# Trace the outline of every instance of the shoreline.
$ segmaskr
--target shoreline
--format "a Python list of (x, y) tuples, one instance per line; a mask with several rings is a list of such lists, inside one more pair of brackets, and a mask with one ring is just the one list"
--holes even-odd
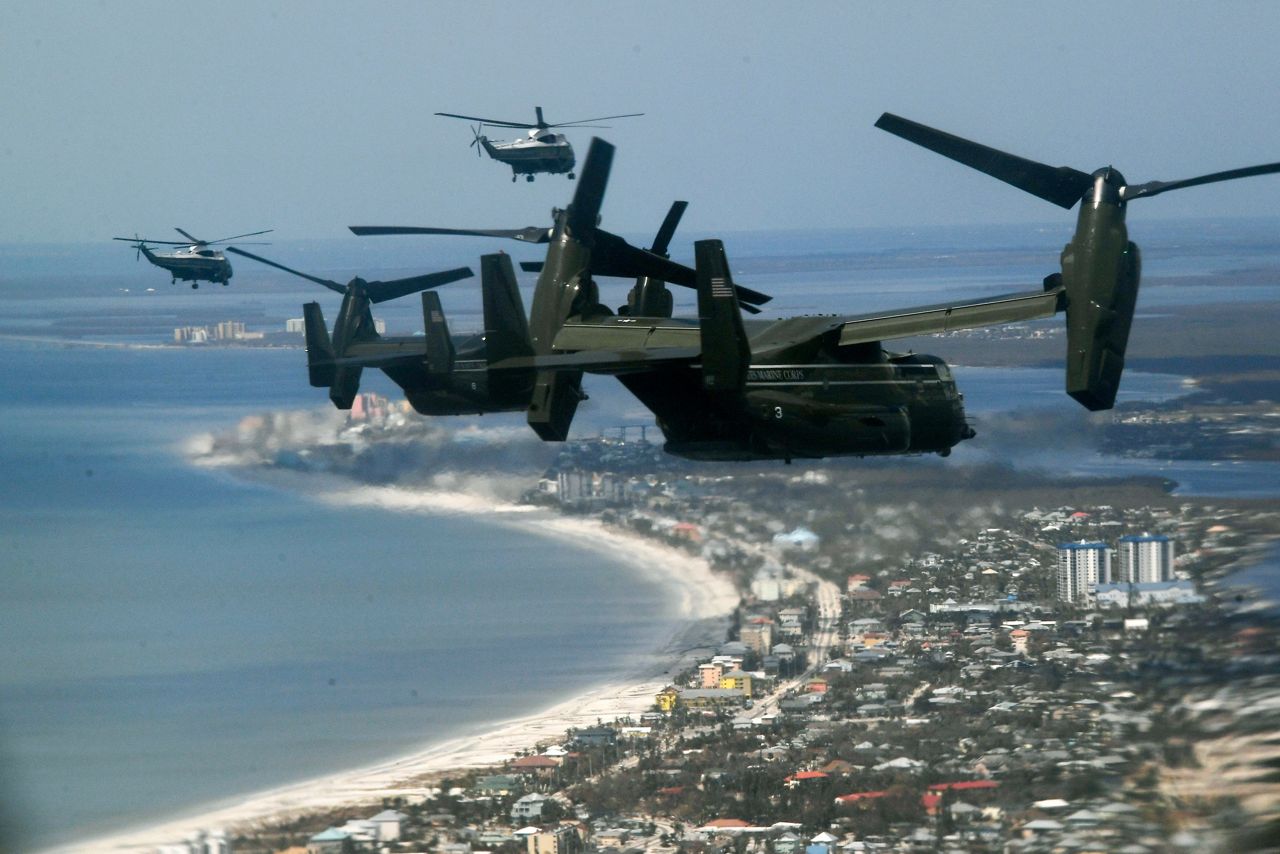
[[(610, 683), (564, 699), (529, 715), (477, 725), (476, 732), (439, 741), (425, 741), (403, 754), (380, 761), (197, 806), (186, 814), (43, 849), (46, 853), (143, 851), (177, 842), (199, 830), (226, 829), (270, 823), (329, 808), (378, 802), (382, 797), (406, 797), (425, 792), (423, 778), (449, 771), (499, 765), (523, 750), (561, 739), (568, 729), (639, 714), (652, 708), (654, 695), (670, 682), (665, 673), (722, 644), (730, 615), (740, 599), (729, 580), (715, 574), (705, 560), (630, 533), (608, 527), (592, 517), (563, 517), (541, 508), (458, 493), (422, 491), (386, 486), (369, 486), (334, 475), (322, 475), (331, 482), (317, 494), (302, 494), (306, 500), (430, 515), (466, 514), (597, 552), (666, 587), (675, 606), (659, 646), (638, 669), (633, 659)], [(292, 480), (303, 479), (314, 490), (316, 475), (272, 472), (270, 477), (236, 465), (231, 474), (296, 493)], [(196, 461), (200, 465), (228, 470), (230, 461)]]

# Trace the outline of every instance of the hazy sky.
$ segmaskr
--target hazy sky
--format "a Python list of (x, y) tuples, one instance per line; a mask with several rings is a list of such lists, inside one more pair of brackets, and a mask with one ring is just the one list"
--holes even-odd
[[(207, 238), (270, 227), (282, 238), (345, 236), (351, 223), (515, 227), (548, 222), (548, 209), (569, 199), (573, 184), (560, 175), (512, 184), (508, 167), (475, 156), (466, 122), (432, 116), (436, 110), (522, 120), (541, 104), (551, 122), (624, 112), (646, 112), (606, 130), (570, 133), (581, 159), (594, 132), (619, 146), (603, 219), (615, 231), (648, 231), (675, 197), (691, 200), (685, 227), (698, 230), (989, 222), (1071, 222), (1063, 211), (872, 128), (885, 109), (1031, 158), (1087, 170), (1113, 163), (1133, 182), (1173, 179), (1280, 159), (1280, 2), (871, 3), (451, 2), (377, 3), (281, 2), (65, 2), (4, 0), (0, 19), (0, 242), (102, 240), (116, 234), (171, 235), (175, 224)], [(1146, 217), (1280, 213), (1280, 177), (1268, 177), (1169, 194), (1141, 203)]]

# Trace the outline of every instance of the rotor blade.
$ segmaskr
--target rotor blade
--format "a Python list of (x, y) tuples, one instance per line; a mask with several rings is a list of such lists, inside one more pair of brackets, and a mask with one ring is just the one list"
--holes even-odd
[(574, 126), (584, 126), (586, 123), (628, 117), (633, 117), (644, 116), (643, 112), (634, 114), (627, 114), (599, 117), (560, 123), (548, 124), (547, 128)]
[(200, 240), (191, 235), (187, 232), (180, 228), (175, 227), (176, 232), (177, 231), (192, 242), (196, 244), (200, 244), (204, 242)]
[(649, 251), (662, 256), (667, 256), (670, 241), (688, 205), (688, 201), (676, 201), (672, 205), (658, 231), (654, 241)]
[(514, 239), (526, 243), (541, 244), (550, 242), (550, 229), (530, 226), (522, 229), (494, 230), (435, 228), (429, 227), (371, 226), (349, 226), (350, 231), (359, 236), (410, 234), (461, 235), (493, 237)]
[(1089, 174), (1067, 167), (1053, 167), (1000, 151), (917, 123), (886, 112), (875, 123), (876, 127), (919, 145), (1010, 184), (1031, 194), (1067, 209), (1071, 209), (1093, 182)]
[(1188, 179), (1166, 182), (1154, 181), (1139, 185), (1128, 185), (1122, 191), (1122, 198), (1126, 200), (1157, 195), (1170, 190), (1253, 176), (1280, 172), (1280, 163), (1272, 163), (1210, 174)]
[[(205, 245), (215, 244), (250, 236), (255, 236), (272, 232), (274, 230), (272, 229), (259, 231), (222, 238), (212, 241), (205, 242)], [(261, 244), (265, 246), (270, 244)]]
[(345, 286), (333, 281), (309, 275), (235, 247), (227, 247), (226, 251), (249, 258), (319, 284), (341, 294), (345, 294), (348, 290)]
[(434, 115), (464, 119), (471, 121), (477, 121), (492, 126), (524, 129), (534, 127), (534, 123), (524, 122), (513, 122), (498, 120), (486, 119), (478, 117), (447, 113), (443, 112), (438, 112)]
[(379, 303), (443, 285), (474, 276), (473, 271), (468, 267), (461, 267), (445, 271), (390, 281), (367, 282), (366, 293), (371, 303)]
[[(591, 257), (590, 270), (595, 275), (628, 278), (647, 276), (683, 287), (696, 288), (696, 274), (693, 269), (648, 251), (632, 246), (622, 238), (602, 229), (597, 229)], [(735, 283), (735, 291), (739, 301), (745, 305), (759, 305), (769, 302), (773, 297)]]
[(614, 153), (613, 145), (597, 137), (593, 137), (581, 172), (573, 199), (568, 209), (567, 222), (570, 233), (578, 239), (588, 242), (597, 225)]
[(139, 238), (113, 237), (114, 240), (127, 241), (131, 243), (143, 243), (169, 245), (181, 245), (183, 246), (190, 245), (190, 241), (175, 241), (155, 240)]

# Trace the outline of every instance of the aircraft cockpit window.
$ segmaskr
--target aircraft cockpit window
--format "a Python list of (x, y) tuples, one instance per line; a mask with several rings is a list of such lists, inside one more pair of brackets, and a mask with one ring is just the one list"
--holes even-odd
[(555, 136), (548, 134), (538, 137), (538, 141), (545, 143), (555, 143)]

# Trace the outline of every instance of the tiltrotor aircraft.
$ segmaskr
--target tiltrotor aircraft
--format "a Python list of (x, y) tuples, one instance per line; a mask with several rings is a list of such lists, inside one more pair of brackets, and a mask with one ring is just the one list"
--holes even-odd
[[(305, 273), (231, 246), (228, 250), (316, 283), (344, 295), (331, 334), (326, 326), (319, 302), (304, 304), (304, 329), (310, 385), (329, 389), (330, 399), (338, 409), (351, 409), (365, 367), (380, 369), (401, 388), (416, 411), (426, 415), (452, 415), (525, 410), (532, 386), (532, 371), (505, 371), (491, 377), (487, 369), (489, 362), (530, 354), (521, 342), (528, 337), (527, 322), (510, 257), (500, 253), (481, 257), (486, 332), (456, 337), (450, 335), (438, 295), (431, 289), (475, 275), (468, 267), (385, 282), (354, 278), (345, 285)], [(422, 291), (425, 336), (384, 337), (375, 331), (371, 305)]]
[[(451, 336), (438, 295), (430, 289), (473, 275), (469, 267), (389, 282), (368, 282), (358, 277), (345, 285), (308, 274), (232, 246), (227, 250), (316, 283), (344, 296), (331, 334), (327, 329), (318, 302), (304, 305), (304, 329), (311, 386), (328, 388), (330, 398), (338, 409), (351, 409), (364, 368), (379, 368), (403, 389), (407, 399), (417, 412), (428, 415), (457, 415), (526, 410), (535, 384), (533, 367), (518, 360), (533, 356), (525, 311), (510, 257), (502, 253), (481, 256), (484, 331), (469, 335)], [(652, 253), (666, 248), (687, 203), (676, 202), (655, 237), (654, 250), (639, 250), (614, 236), (614, 257), (607, 268), (611, 275), (637, 276), (654, 263), (662, 270), (692, 275), (693, 271)], [(376, 332), (370, 305), (421, 291), (425, 336), (383, 337)], [(502, 232), (503, 237), (522, 236), (533, 242), (546, 242), (547, 229), (531, 229), (519, 232)]]
[[(222, 251), (209, 248), (213, 245), (252, 236), (270, 233), (271, 229), (209, 241), (200, 240), (180, 228), (174, 228), (188, 240), (178, 241), (117, 237), (113, 239), (131, 243), (135, 247), (137, 256), (144, 256), (152, 264), (167, 270), (171, 273), (171, 283), (176, 283), (179, 279), (192, 282), (191, 287), (196, 289), (200, 280), (227, 285), (233, 274), (232, 268)], [(153, 252), (147, 244), (170, 245), (185, 247), (170, 253)]]
[[(697, 241), (694, 270), (631, 246), (596, 226), (614, 151), (609, 143), (594, 139), (572, 205), (556, 215), (536, 288), (526, 337), (518, 342), (533, 354), (490, 362), (489, 371), (535, 371), (527, 419), (545, 440), (565, 440), (580, 399), (582, 372), (613, 374), (655, 414), (669, 453), (702, 460), (785, 459), (931, 452), (946, 455), (958, 442), (973, 437), (953, 375), (941, 357), (890, 351), (884, 341), (1067, 314), (1066, 392), (1091, 410), (1110, 409), (1118, 390), (1139, 281), (1138, 251), (1123, 228), (1126, 201), (1178, 188), (1280, 171), (1280, 162), (1182, 180), (1128, 186), (1114, 168), (1092, 173), (1042, 166), (885, 113), (876, 125), (1068, 208), (1082, 200), (1076, 231), (1061, 256), (1061, 271), (1047, 276), (1039, 290), (875, 314), (743, 321), (740, 310), (768, 299), (733, 283), (721, 241)], [(593, 275), (616, 275), (623, 258), (630, 273), (644, 277), (618, 315), (600, 303)], [(352, 227), (356, 234), (423, 233), (475, 233), (533, 241), (538, 230), (496, 231), (392, 227)], [(664, 286), (668, 283), (697, 287), (698, 318), (673, 318)]]
[[(508, 164), (512, 169), (512, 182), (522, 174), (532, 183), (536, 174), (566, 174), (571, 181), (574, 177), (575, 156), (571, 145), (564, 134), (552, 132), (557, 128), (576, 127), (580, 128), (600, 127), (589, 123), (620, 118), (640, 116), (644, 113), (617, 115), (557, 123), (546, 123), (541, 106), (535, 107), (536, 121), (532, 126), (525, 122), (514, 122), (439, 112), (434, 115), (464, 119), (481, 123), (472, 129), (473, 135), (471, 146), (476, 147), (478, 157), (482, 148), (494, 160)], [(527, 137), (509, 142), (493, 143), (481, 132), (485, 125), (527, 130)]]

